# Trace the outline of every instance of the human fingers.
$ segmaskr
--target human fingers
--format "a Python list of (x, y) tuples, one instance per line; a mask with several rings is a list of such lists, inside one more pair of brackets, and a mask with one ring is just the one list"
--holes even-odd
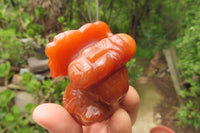
[(47, 104), (42, 104), (37, 107), (36, 108), (33, 113), (33, 117), (34, 121), (38, 123), (38, 124), (46, 129), (51, 133), (82, 133), (82, 128), (71, 116), (62, 106), (57, 104), (51, 103), (45, 103)]
[(120, 107), (126, 110), (130, 116), (132, 123), (133, 124), (135, 123), (138, 111), (139, 110), (140, 100), (139, 96), (136, 90), (131, 86), (129, 86), (129, 89), (127, 93), (123, 99), (122, 99), (120, 103)]
[(87, 126), (83, 126), (83, 133), (108, 133), (108, 127), (109, 119), (104, 121), (96, 123), (95, 123), (91, 125)]
[(132, 122), (130, 116), (124, 109), (120, 108), (116, 110), (110, 119), (108, 126), (108, 132), (111, 133), (132, 133)]

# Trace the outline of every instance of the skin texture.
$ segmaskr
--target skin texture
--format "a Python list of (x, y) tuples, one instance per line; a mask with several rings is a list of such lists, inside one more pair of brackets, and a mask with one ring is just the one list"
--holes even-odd
[(89, 126), (82, 126), (76, 122), (70, 114), (61, 106), (57, 104), (51, 103), (42, 104), (40, 105), (34, 110), (33, 115), (33, 119), (40, 125), (45, 128), (51, 133), (103, 133), (132, 133), (132, 126), (135, 122), (139, 106), (140, 100), (139, 101), (139, 96), (134, 88), (130, 86), (127, 93), (123, 98), (119, 104), (119, 105), (118, 109), (114, 112), (110, 118), (105, 121), (99, 123), (95, 123)]

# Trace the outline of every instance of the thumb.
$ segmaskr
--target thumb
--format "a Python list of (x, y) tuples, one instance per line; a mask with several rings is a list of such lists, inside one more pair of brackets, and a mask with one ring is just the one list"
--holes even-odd
[(41, 126), (48, 130), (52, 133), (82, 133), (82, 128), (71, 116), (62, 106), (57, 104), (51, 103), (45, 103), (47, 104), (42, 104), (35, 108), (34, 112), (33, 113), (33, 117), (34, 121), (38, 123)]

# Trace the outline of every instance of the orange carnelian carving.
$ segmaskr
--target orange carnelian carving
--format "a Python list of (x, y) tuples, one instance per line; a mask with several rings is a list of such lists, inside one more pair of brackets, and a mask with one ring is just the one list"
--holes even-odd
[(128, 73), (127, 69), (125, 65), (134, 55), (136, 51), (136, 44), (133, 38), (126, 34), (121, 33), (119, 34), (112, 34), (108, 26), (103, 22), (99, 21), (94, 23), (90, 23), (82, 26), (80, 29), (76, 30), (67, 31), (59, 34), (55, 37), (53, 42), (49, 43), (46, 47), (46, 53), (49, 58), (49, 65), (51, 72), (52, 77), (56, 77), (60, 75), (66, 76), (67, 74), (69, 77), (70, 83), (66, 90), (63, 98), (63, 102), (64, 106), (67, 110), (80, 124), (87, 125), (91, 124), (95, 122), (99, 122), (109, 118), (117, 107), (116, 104), (126, 93), (128, 89), (129, 85), (128, 78)]

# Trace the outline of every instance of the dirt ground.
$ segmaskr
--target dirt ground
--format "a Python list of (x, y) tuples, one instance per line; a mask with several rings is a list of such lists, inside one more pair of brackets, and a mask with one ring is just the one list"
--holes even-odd
[(166, 79), (163, 79), (155, 78), (153, 79), (152, 79), (155, 85), (156, 85), (157, 91), (162, 97), (162, 98), (159, 103), (155, 106), (155, 110), (154, 113), (156, 113), (158, 112), (161, 116), (162, 119), (161, 124), (166, 126), (172, 129), (178, 133), (198, 133), (198, 131), (195, 131), (195, 129), (189, 126), (184, 128), (180, 128), (182, 127), (177, 125), (178, 119), (176, 118), (178, 107), (179, 109), (179, 102), (174, 88), (172, 82), (170, 78)]
[(133, 85), (137, 90), (140, 96), (140, 101), (141, 101), (138, 115), (137, 120), (134, 126), (133, 127), (133, 133), (149, 133), (150, 129), (158, 125), (163, 125), (170, 128), (176, 132), (177, 133), (200, 133), (197, 131), (195, 131), (195, 129), (189, 126), (185, 128), (180, 128), (182, 127), (177, 125), (178, 119), (176, 118), (178, 107), (179, 109), (179, 102), (177, 96), (170, 78), (166, 79), (158, 78), (149, 78), (147, 82), (143, 83), (142, 82), (144, 81), (139, 80), (135, 81)]
[(189, 126), (184, 128), (181, 128), (183, 127), (177, 125), (178, 120), (176, 116), (177, 115), (177, 111), (179, 108), (179, 102), (177, 96), (177, 95), (173, 86), (173, 83), (166, 63), (165, 60), (160, 53), (158, 53), (150, 60), (140, 58), (136, 60), (136, 63), (141, 66), (144, 70), (144, 74), (142, 76), (139, 80), (135, 82), (133, 86), (137, 88), (136, 89), (141, 97), (141, 103), (139, 111), (138, 118), (134, 126), (133, 127), (133, 133), (149, 133), (149, 130), (153, 127), (157, 125), (163, 125), (170, 128), (176, 132), (177, 133), (200, 133), (200, 131), (195, 131), (195, 129)]
[(156, 87), (152, 81), (149, 81), (145, 83), (142, 83), (145, 81), (142, 79), (134, 82), (133, 86), (135, 87), (137, 91), (140, 96), (140, 106), (137, 118), (137, 120), (133, 127), (132, 132), (135, 133), (149, 133), (150, 129), (154, 127), (159, 124), (159, 121), (155, 121), (154, 116), (154, 108), (158, 103), (159, 102), (161, 97), (160, 96), (156, 91)]

